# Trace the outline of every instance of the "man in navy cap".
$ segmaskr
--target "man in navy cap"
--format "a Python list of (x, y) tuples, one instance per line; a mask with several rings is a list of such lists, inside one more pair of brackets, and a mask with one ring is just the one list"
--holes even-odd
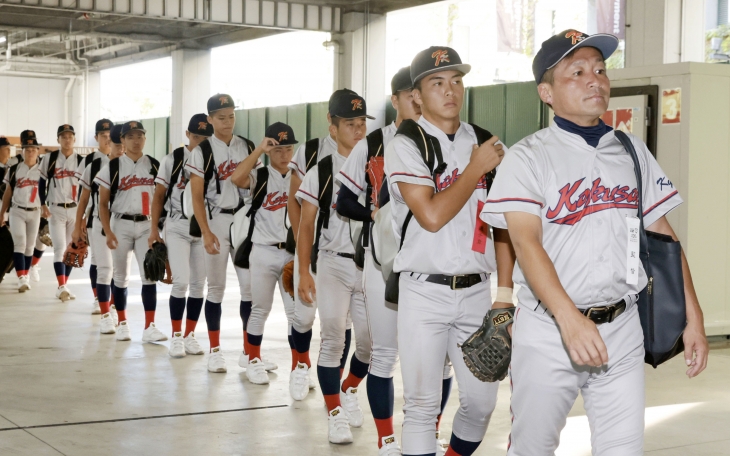
[[(640, 194), (633, 161), (613, 130), (600, 120), (609, 104), (610, 83), (604, 62), (618, 47), (618, 38), (605, 34), (588, 35), (575, 30), (566, 30), (544, 41), (532, 64), (540, 98), (555, 110), (555, 125), (532, 134), (514, 145), (503, 161), (480, 217), (495, 228), (508, 228), (518, 260), (514, 276), (520, 288), (513, 334), (513, 349), (510, 371), (512, 390), (511, 408), (513, 421), (508, 455), (525, 456), (554, 454), (570, 409), (581, 392), (591, 430), (592, 450), (595, 455), (643, 456), (644, 414), (644, 338), (637, 308), (638, 295), (649, 283), (629, 235), (640, 228), (638, 213), (641, 200), (645, 229), (678, 239), (664, 216), (683, 201), (644, 143), (629, 134), (639, 162), (642, 190)], [(683, 338), (689, 378), (698, 375), (706, 366), (708, 350), (702, 315), (687, 262), (682, 256), (687, 323)]]

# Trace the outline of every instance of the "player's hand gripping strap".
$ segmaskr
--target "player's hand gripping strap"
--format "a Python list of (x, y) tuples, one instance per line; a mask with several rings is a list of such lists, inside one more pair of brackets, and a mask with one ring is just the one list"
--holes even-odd
[(88, 254), (88, 248), (87, 244), (83, 242), (76, 244), (72, 242), (68, 246), (63, 256), (63, 263), (68, 266), (79, 268), (83, 267), (84, 261)]
[(481, 327), (461, 345), (465, 363), (470, 370), (481, 382), (493, 382), (503, 380), (506, 376), (511, 359), (511, 338), (507, 328), (512, 324), (515, 311), (515, 307), (509, 308), (493, 309), (488, 312)]
[(285, 292), (294, 298), (294, 261), (291, 261), (285, 265), (282, 272), (282, 277), (283, 285)]
[(39, 240), (45, 245), (51, 247), (53, 246), (52, 238), (50, 237), (48, 221), (44, 218), (41, 218), (40, 226), (39, 231)]
[(156, 242), (151, 249), (148, 250), (145, 256), (144, 263), (144, 272), (146, 279), (154, 282), (159, 281), (170, 284), (172, 283), (172, 277), (168, 257), (167, 249), (164, 243)]

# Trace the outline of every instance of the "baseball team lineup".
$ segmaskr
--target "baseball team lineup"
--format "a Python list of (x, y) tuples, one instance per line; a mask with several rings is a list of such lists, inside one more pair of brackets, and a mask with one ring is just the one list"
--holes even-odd
[[(367, 100), (350, 89), (334, 90), (327, 106), (328, 136), (303, 141), (286, 122), (268, 124), (263, 139), (235, 135), (237, 105), (229, 94), (215, 93), (188, 122), (187, 143), (158, 160), (144, 153), (147, 133), (141, 120), (118, 123), (103, 118), (95, 123), (96, 152), (83, 156), (74, 151), (76, 132), (69, 123), (57, 127), (58, 149), (41, 155), (41, 144), (32, 128), (20, 133), (21, 152), (10, 158), (10, 141), (0, 135), (1, 230), (10, 232), (18, 293), (31, 293), (40, 283), (39, 262), (47, 247), (52, 247), (57, 301), (78, 305), (69, 283), (70, 274), (87, 262), (100, 338), (123, 344), (133, 340), (127, 314), (133, 260), (139, 269), (144, 320), (142, 343), (168, 343), (170, 359), (201, 356), (211, 376), (229, 371), (220, 341), (224, 294), (240, 296), (239, 314), (243, 336), (238, 365), (252, 385), (268, 385), (279, 366), (265, 355), (264, 328), (281, 294), (291, 355), (288, 389), (293, 402), (313, 400), (312, 390), (321, 389), (326, 411), (320, 415), (331, 445), (353, 443), (353, 430), (366, 424), (359, 391), (364, 387), (375, 428), (371, 454), (390, 456), (474, 455), (487, 433), (502, 379), (509, 382), (511, 420), (506, 453), (511, 456), (555, 455), (570, 410), (581, 394), (590, 428), (594, 456), (636, 456), (644, 454), (645, 364), (656, 366), (675, 356), (684, 356), (689, 379), (706, 369), (709, 350), (702, 312), (688, 264), (666, 215), (684, 202), (646, 145), (638, 138), (607, 126), (600, 118), (608, 108), (611, 83), (605, 64), (620, 44), (614, 35), (565, 30), (542, 42), (531, 67), (540, 99), (554, 111), (554, 123), (508, 147), (485, 126), (460, 121), (470, 66), (449, 46), (432, 46), (420, 52), (390, 80), (395, 121), (368, 134)], [(671, 288), (679, 296), (681, 326), (664, 349), (655, 348), (670, 325), (656, 319)], [(668, 284), (648, 254), (658, 241), (680, 248), (673, 283)], [(156, 321), (159, 281), (172, 285), (169, 295), (170, 325)], [(395, 423), (395, 379), (399, 364), (404, 402), (402, 423)], [(449, 437), (439, 429), (448, 400), (459, 401)], [(318, 318), (320, 346), (315, 358), (309, 352)], [(202, 313), (209, 344), (195, 338)], [(232, 267), (239, 289), (226, 282)], [(459, 397), (449, 397), (455, 379)]]

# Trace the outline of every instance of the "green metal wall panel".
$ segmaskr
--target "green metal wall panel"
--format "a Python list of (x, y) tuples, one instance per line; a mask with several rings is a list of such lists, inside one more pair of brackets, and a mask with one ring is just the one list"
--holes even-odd
[(145, 146), (142, 153), (155, 157), (156, 126), (155, 119), (141, 119), (140, 121), (143, 125), (146, 131), (146, 137)]
[(307, 114), (307, 104), (298, 104), (287, 107), (287, 122), (289, 126), (291, 126), (294, 131), (295, 137), (299, 143), (305, 142), (307, 135), (307, 125), (308, 121)]
[(234, 134), (242, 136), (248, 138), (249, 124), (248, 126), (249, 118), (249, 114), (247, 110), (235, 110), (236, 118), (236, 123), (234, 129)]
[(386, 109), (385, 112), (385, 125), (389, 125), (391, 123), (395, 121), (397, 115), (397, 111), (393, 108), (390, 96), (388, 96), (385, 102)]
[(469, 96), (470, 88), (465, 88), (464, 98), (463, 101), (462, 108), (460, 112), (460, 120), (467, 122), (470, 122), (469, 117)]
[(469, 122), (476, 124), (502, 139), (505, 138), (506, 125), (505, 112), (506, 108), (505, 91), (504, 85), (494, 85), (490, 86), (473, 87), (469, 91)]
[(314, 138), (323, 137), (329, 134), (329, 125), (327, 120), (328, 106), (328, 102), (322, 102), (318, 103), (310, 103), (308, 106), (308, 121), (307, 140)]
[(503, 139), (505, 144), (510, 147), (525, 137), (537, 131), (541, 128), (541, 113), (542, 105), (534, 82), (525, 82), (523, 83), (513, 83), (505, 85), (506, 95), (506, 108), (505, 112), (506, 124), (506, 133)]
[(276, 122), (288, 123), (287, 106), (278, 106), (274, 107), (267, 108), (267, 112), (266, 127)]
[(160, 161), (167, 154), (169, 149), (168, 142), (168, 116), (167, 117), (154, 119), (155, 131), (155, 140), (154, 157)]
[(255, 144), (259, 144), (264, 137), (266, 125), (266, 114), (267, 108), (257, 108), (255, 109), (248, 110), (248, 134), (247, 138), (254, 142)]

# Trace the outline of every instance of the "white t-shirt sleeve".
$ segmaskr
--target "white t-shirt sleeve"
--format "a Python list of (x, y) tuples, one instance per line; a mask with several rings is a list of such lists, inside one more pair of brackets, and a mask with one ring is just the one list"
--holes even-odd
[(684, 202), (671, 181), (666, 175), (656, 160), (651, 154), (645, 144), (641, 141), (632, 136), (631, 138), (636, 150), (642, 164), (642, 185), (643, 195), (642, 200), (643, 206), (644, 226), (648, 227)]
[(305, 200), (317, 207), (319, 207), (319, 202), (318, 197), (319, 191), (318, 166), (314, 165), (306, 174), (298, 191), (295, 196), (300, 204)]
[(365, 171), (367, 164), (368, 151), (367, 140), (363, 138), (355, 147), (351, 152), (349, 156), (344, 163), (340, 171), (335, 178), (339, 181), (351, 191), (358, 196), (365, 192), (367, 185), (365, 177)]
[(288, 166), (291, 169), (296, 172), (300, 179), (303, 179), (306, 173), (306, 155), (305, 151), (306, 147), (306, 142), (298, 147), (293, 157)]
[(194, 174), (204, 179), (204, 173), (205, 165), (203, 162), (203, 155), (202, 151), (200, 147), (196, 147), (192, 152), (185, 166), (185, 168), (189, 173)]
[(512, 148), (505, 156), (497, 171), (496, 176), (488, 195), (480, 216), (483, 221), (497, 228), (507, 228), (503, 213), (510, 212), (526, 212), (542, 218), (542, 210), (546, 203), (542, 185), (541, 175), (535, 162), (532, 151), (518, 145)]
[(155, 179), (155, 183), (163, 185), (163, 186), (168, 189), (170, 180), (171, 180), (172, 168), (174, 164), (174, 154), (169, 154), (162, 158), (162, 162), (160, 165), (158, 173)]
[(110, 189), (111, 185), (110, 174), (110, 169), (108, 163), (98, 172), (96, 178), (95, 176), (94, 182), (98, 185), (108, 189)]

